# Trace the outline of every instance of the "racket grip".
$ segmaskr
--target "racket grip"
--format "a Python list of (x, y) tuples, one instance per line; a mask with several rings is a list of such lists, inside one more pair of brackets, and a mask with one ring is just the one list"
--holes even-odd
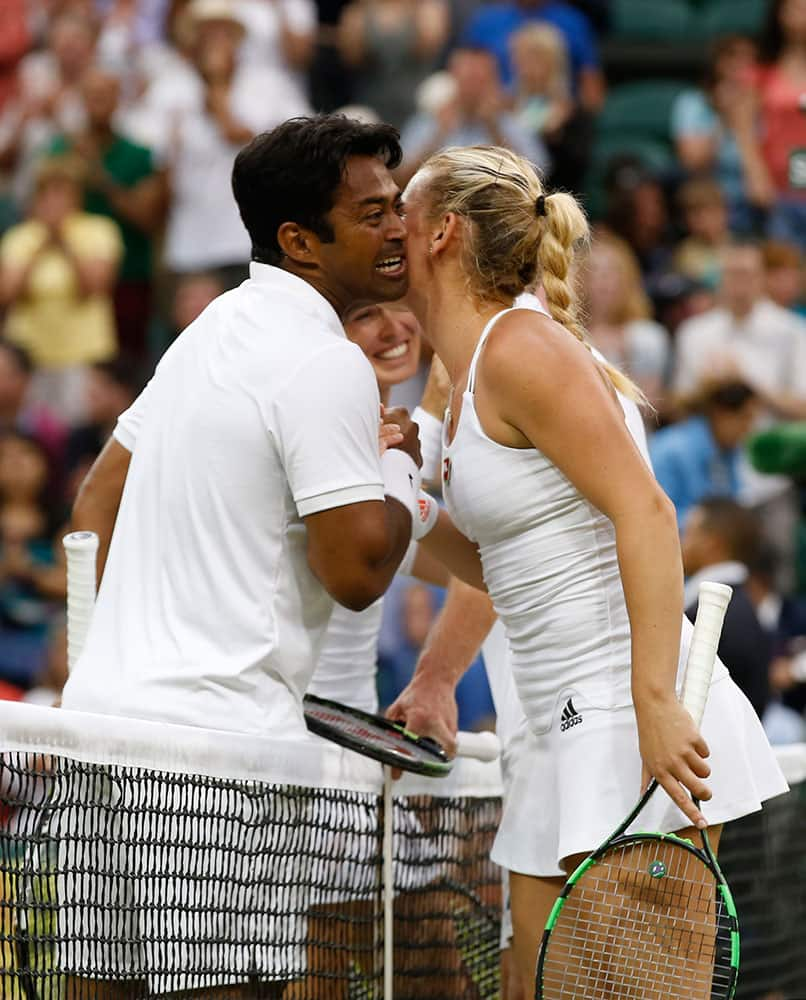
[(498, 738), (493, 732), (463, 732), (459, 731), (456, 738), (456, 756), (473, 758), (485, 762), (496, 761), (500, 755), (501, 746)]
[(711, 582), (705, 582), (700, 585), (698, 596), (698, 607), (686, 667), (682, 701), (697, 725), (701, 723), (709, 691), (725, 616), (732, 594), (732, 589), (727, 585)]
[(80, 655), (84, 645), (89, 627), (96, 595), (96, 582), (97, 552), (99, 541), (97, 534), (90, 531), (78, 531), (66, 535), (63, 540), (66, 557), (67, 579), (67, 615), (68, 671), (72, 670)]

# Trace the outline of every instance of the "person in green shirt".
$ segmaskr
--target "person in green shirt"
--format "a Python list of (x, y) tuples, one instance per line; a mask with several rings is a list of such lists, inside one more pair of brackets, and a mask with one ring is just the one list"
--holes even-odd
[(164, 219), (167, 189), (163, 175), (156, 167), (150, 150), (133, 142), (116, 132), (113, 123), (120, 97), (120, 82), (116, 76), (99, 67), (90, 67), (83, 78), (81, 87), (87, 121), (84, 132), (59, 136), (52, 142), (51, 153), (73, 153), (84, 161), (87, 173), (84, 207), (86, 211), (107, 216), (119, 225), (123, 239), (124, 253), (115, 295), (115, 315), (119, 342), (122, 352), (138, 360), (145, 360), (147, 349), (147, 331), (151, 313), (155, 237)]

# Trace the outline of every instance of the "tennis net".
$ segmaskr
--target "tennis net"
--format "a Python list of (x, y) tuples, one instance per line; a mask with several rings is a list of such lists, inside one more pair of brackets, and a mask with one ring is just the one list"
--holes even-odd
[[(0, 996), (5, 1000), (131, 1000), (142, 997), (203, 998), (280, 998), (284, 1000), (380, 1000), (384, 995), (383, 795), (380, 766), (317, 739), (291, 743), (0, 702)], [(394, 856), (392, 987), (394, 1000), (497, 1000), (499, 996), (500, 874), (488, 857), (501, 809), (499, 767), (461, 759), (446, 779), (405, 777), (396, 785), (392, 812)], [(805, 1000), (806, 989), (806, 747), (789, 747), (778, 753), (793, 790), (767, 804), (764, 811), (727, 827), (719, 856), (736, 898), (742, 933), (742, 963), (737, 994), (740, 1000)]]
[[(381, 767), (314, 737), (293, 743), (0, 702), (0, 995), (11, 1000), (69, 1000), (153, 997), (262, 997), (286, 1000), (380, 1000), (384, 984), (382, 848), (384, 822)], [(488, 857), (500, 810), (498, 767), (462, 759), (447, 779), (404, 778), (394, 790), (393, 996), (398, 1000), (497, 997), (501, 881)]]

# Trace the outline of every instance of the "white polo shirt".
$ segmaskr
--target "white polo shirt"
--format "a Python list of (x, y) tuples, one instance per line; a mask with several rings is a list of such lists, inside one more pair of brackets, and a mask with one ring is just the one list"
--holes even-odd
[(251, 263), (251, 279), (215, 300), (169, 349), (144, 392), (118, 422), (114, 437), (133, 453), (87, 644), (64, 689), (63, 704), (68, 708), (247, 732), (288, 735), (303, 729), (300, 700), (310, 681), (333, 603), (307, 565), (304, 516), (350, 503), (385, 499), (378, 447), (379, 397), (373, 370), (360, 349), (347, 340), (336, 312), (309, 284), (277, 268)]
[(676, 368), (674, 376), (674, 389), (682, 393), (693, 392), (704, 378), (735, 370), (772, 395), (784, 392), (806, 398), (806, 324), (800, 317), (763, 298), (757, 302), (746, 318), (738, 319), (721, 307), (689, 319), (680, 326), (676, 336)]

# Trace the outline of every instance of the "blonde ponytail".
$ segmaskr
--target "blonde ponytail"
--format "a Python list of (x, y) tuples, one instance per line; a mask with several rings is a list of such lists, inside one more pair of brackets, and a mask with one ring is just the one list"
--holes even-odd
[[(465, 248), (465, 267), (472, 295), (483, 301), (505, 301), (542, 282), (552, 317), (589, 348), (586, 332), (578, 316), (575, 291), (569, 276), (578, 246), (589, 239), (589, 227), (584, 212), (574, 197), (562, 192), (547, 194), (531, 162), (502, 147), (477, 146), (449, 148), (430, 156), (417, 173), (425, 176), (432, 217), (436, 218), (452, 212), (468, 220)], [(601, 365), (616, 390), (639, 403), (647, 402), (642, 392), (626, 375), (607, 363)]]
[[(537, 249), (538, 271), (552, 318), (570, 332), (590, 350), (591, 346), (578, 312), (578, 297), (570, 276), (578, 247), (591, 239), (587, 220), (579, 204), (574, 197), (563, 192), (557, 192), (546, 197), (543, 230)], [(624, 373), (608, 362), (599, 361), (613, 386), (619, 393), (641, 405), (646, 405), (648, 401), (640, 388)]]

